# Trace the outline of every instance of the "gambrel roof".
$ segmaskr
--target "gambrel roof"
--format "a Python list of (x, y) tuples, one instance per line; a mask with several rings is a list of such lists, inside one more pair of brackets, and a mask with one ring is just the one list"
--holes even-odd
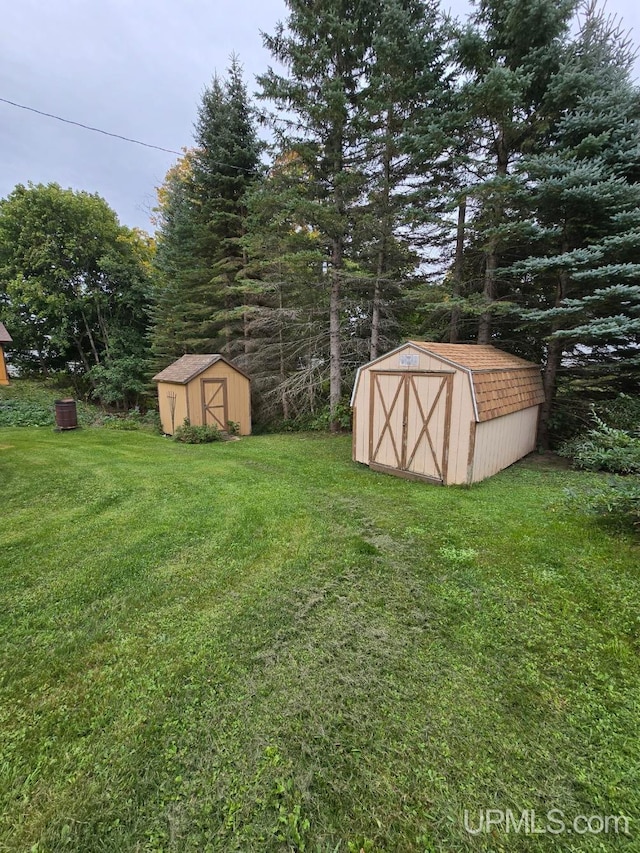
[[(464, 370), (469, 376), (477, 422), (482, 422), (541, 404), (545, 398), (542, 382), (540, 366), (498, 349), (492, 345), (452, 344), (423, 341), (409, 341), (379, 359), (385, 358), (408, 347), (416, 348), (451, 366)], [(359, 369), (354, 388), (353, 401), (361, 370)], [(364, 367), (375, 364), (375, 360)]]
[(245, 372), (219, 354), (186, 354), (153, 377), (154, 382), (165, 382), (185, 385), (215, 363), (221, 361), (227, 364), (239, 373), (249, 379)]

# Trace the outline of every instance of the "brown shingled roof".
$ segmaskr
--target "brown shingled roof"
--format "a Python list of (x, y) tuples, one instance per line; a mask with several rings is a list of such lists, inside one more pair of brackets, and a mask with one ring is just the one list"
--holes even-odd
[(479, 421), (484, 421), (543, 403), (545, 398), (539, 367), (534, 366), (526, 368), (491, 371), (472, 372), (472, 380), (475, 396)]
[(498, 370), (522, 368), (533, 368), (540, 369), (538, 365), (498, 349), (491, 345), (459, 344), (437, 343), (418, 341), (409, 341), (407, 342), (448, 360), (457, 365), (474, 371), (483, 370)]
[(8, 343), (12, 342), (12, 339), (2, 322), (0, 322), (0, 343)]
[(543, 403), (545, 398), (539, 366), (489, 345), (453, 344), (409, 341), (410, 344), (469, 371), (479, 422), (486, 421)]
[(166, 382), (178, 384), (186, 384), (205, 370), (217, 362), (222, 361), (227, 364), (247, 378), (249, 378), (246, 373), (219, 354), (204, 354), (200, 355), (192, 354), (186, 354), (153, 377), (153, 381), (160, 382)]

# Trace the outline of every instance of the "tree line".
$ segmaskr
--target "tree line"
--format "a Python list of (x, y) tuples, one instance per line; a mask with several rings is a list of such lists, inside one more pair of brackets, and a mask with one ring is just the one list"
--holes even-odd
[[(193, 144), (170, 170), (158, 194), (156, 247), (132, 232), (120, 233), (115, 243), (130, 254), (104, 269), (105, 252), (96, 272), (70, 286), (58, 266), (54, 275), (15, 257), (9, 225), (24, 187), (0, 204), (0, 272), (5, 288), (3, 312), (34, 320), (38, 298), (47, 305), (47, 321), (39, 329), (41, 347), (28, 347), (41, 358), (60, 336), (96, 389), (118, 386), (117, 364), (132, 355), (127, 376), (136, 378), (186, 352), (222, 352), (252, 375), (257, 418), (267, 422), (327, 415), (336, 430), (357, 367), (409, 337), (494, 344), (542, 364), (547, 401), (541, 420), (541, 443), (563, 428), (588, 399), (638, 391), (640, 318), (639, 246), (640, 224), (640, 97), (632, 78), (634, 49), (622, 26), (593, 1), (581, 6), (570, 0), (480, 0), (466, 22), (451, 20), (433, 0), (330, 0), (320, 4), (287, 0), (288, 18), (263, 39), (277, 65), (260, 75), (255, 100), (250, 100), (238, 59), (204, 91), (195, 125)], [(132, 274), (128, 322), (120, 323), (115, 271), (123, 282)], [(59, 289), (77, 299), (69, 316), (52, 307)]]

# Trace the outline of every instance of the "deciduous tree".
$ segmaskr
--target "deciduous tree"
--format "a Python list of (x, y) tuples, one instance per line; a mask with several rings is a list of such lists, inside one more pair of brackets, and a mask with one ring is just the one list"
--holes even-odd
[[(120, 225), (115, 213), (100, 196), (61, 188), (56, 184), (19, 186), (0, 203), (0, 273), (7, 317), (16, 341), (16, 360), (28, 367), (36, 361), (43, 373), (62, 366), (85, 375), (105, 402), (125, 404), (143, 390), (147, 351), (146, 336), (148, 321), (149, 277), (153, 245), (147, 235)], [(105, 370), (112, 377), (107, 383)], [(128, 366), (121, 370), (123, 359)]]

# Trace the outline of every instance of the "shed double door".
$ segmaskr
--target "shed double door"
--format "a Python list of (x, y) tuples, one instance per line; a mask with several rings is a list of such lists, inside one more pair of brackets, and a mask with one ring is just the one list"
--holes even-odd
[(452, 373), (438, 372), (415, 372), (371, 371), (369, 450), (370, 464), (439, 482), (446, 483), (451, 411)]

